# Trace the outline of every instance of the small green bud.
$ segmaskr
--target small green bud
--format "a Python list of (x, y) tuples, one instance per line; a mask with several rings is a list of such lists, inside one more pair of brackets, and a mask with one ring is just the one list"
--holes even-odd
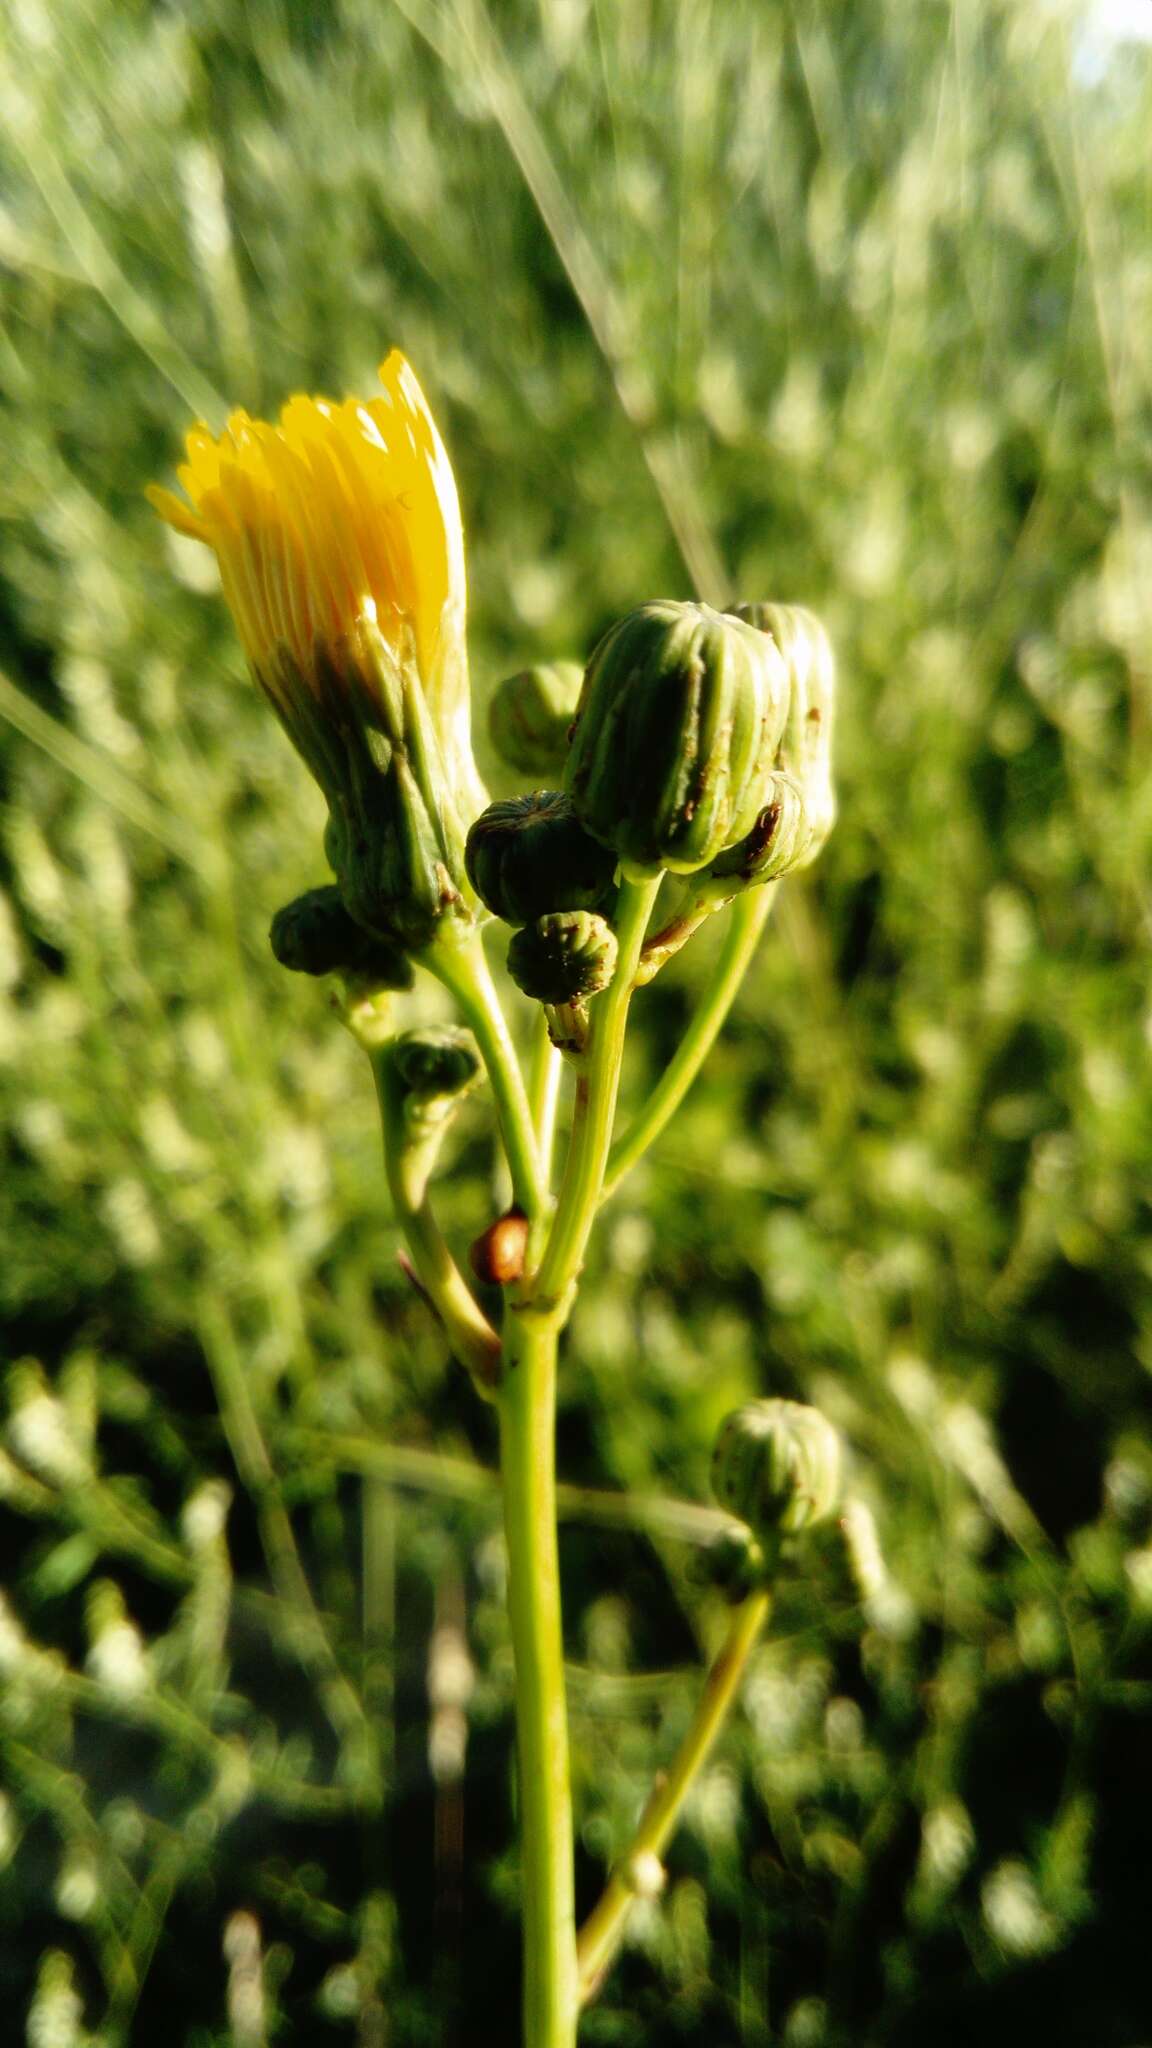
[(547, 1005), (564, 1006), (582, 1003), (609, 985), (616, 967), (617, 939), (605, 919), (586, 910), (549, 913), (513, 935), (508, 952), (508, 972), (523, 993)]
[(417, 1028), (389, 1039), (373, 1051), (381, 1105), (390, 1178), (402, 1186), (408, 1208), (419, 1208), (444, 1139), (464, 1099), (482, 1077), (482, 1060), (473, 1034), (460, 1026)]
[(797, 834), (795, 850), (787, 865), (796, 868), (807, 866), (821, 850), (833, 826), (836, 811), (831, 762), (835, 684), (835, 661), (827, 635), (816, 615), (803, 607), (763, 602), (734, 606), (732, 614), (769, 636), (782, 655), (789, 674), (790, 704), (776, 765), (797, 784), (803, 799), (806, 830)]
[(556, 791), (540, 791), (490, 804), (469, 830), (465, 855), (467, 875), (477, 895), (489, 910), (512, 925), (528, 925), (547, 912), (592, 909), (603, 903), (613, 883), (615, 857), (585, 831), (566, 796)]
[(749, 1526), (755, 1536), (770, 1544), (781, 1536), (799, 1532), (833, 1515), (839, 1503), (841, 1486), (841, 1444), (837, 1432), (818, 1410), (792, 1401), (775, 1399), (752, 1402), (731, 1414), (721, 1426), (712, 1461), (712, 1488), (719, 1503)]
[(489, 704), (489, 731), (493, 746), (502, 760), (516, 771), (532, 778), (558, 779), (562, 773), (583, 679), (582, 669), (574, 662), (558, 662), (528, 667), (499, 684)]
[(269, 935), (272, 952), (279, 963), (289, 970), (318, 976), (340, 971), (376, 988), (407, 989), (413, 985), (414, 971), (400, 949), (358, 925), (347, 910), (337, 886), (315, 887), (281, 908), (273, 918)]
[(433, 1101), (461, 1096), (477, 1083), (482, 1071), (480, 1054), (472, 1033), (460, 1027), (445, 1026), (414, 1029), (395, 1037), (388, 1050), (390, 1062), (406, 1096), (415, 1102), (425, 1105)]
[(641, 606), (612, 627), (595, 649), (586, 672), (565, 773), (565, 784), (580, 820), (635, 875), (650, 875), (662, 868), (686, 874), (697, 871), (749, 834), (764, 803), (789, 709), (788, 672), (775, 640), (744, 622), (700, 604), (657, 601)]

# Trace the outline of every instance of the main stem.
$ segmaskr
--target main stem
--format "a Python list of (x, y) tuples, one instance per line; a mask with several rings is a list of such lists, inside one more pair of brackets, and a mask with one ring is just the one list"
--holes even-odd
[(509, 1607), (515, 1662), (520, 1811), (524, 2048), (575, 2048), (579, 2006), (574, 1917), (573, 1850), (555, 1493), (555, 1397), (558, 1318), (509, 1305), (505, 1334), (505, 1368), (499, 1395), (505, 1530), (509, 1565)]

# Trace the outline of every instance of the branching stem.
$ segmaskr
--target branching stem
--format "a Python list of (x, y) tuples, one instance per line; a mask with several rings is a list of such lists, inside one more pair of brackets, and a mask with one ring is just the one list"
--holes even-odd
[(602, 1199), (607, 1199), (672, 1118), (694, 1082), (722, 1028), (758, 944), (772, 908), (777, 884), (767, 883), (746, 891), (732, 906), (723, 945), (712, 975), (686, 1033), (662, 1076), (627, 1129), (613, 1147), (608, 1162)]
[(680, 1815), (691, 1786), (704, 1765), (735, 1698), (751, 1652), (769, 1616), (772, 1598), (768, 1588), (758, 1588), (743, 1601), (733, 1616), (725, 1642), (709, 1672), (694, 1717), (670, 1770), (658, 1780), (628, 1850), (616, 1867), (601, 1898), (579, 1934), (578, 1951), (581, 2003), (586, 2003), (595, 1994), (621, 1940), (628, 1913), (647, 1877), (645, 1862), (657, 1864)]
[(533, 1220), (545, 1205), (545, 1193), (531, 1111), (518, 1059), (488, 964), (480, 934), (475, 931), (461, 946), (432, 946), (422, 961), (453, 995), (476, 1038), (493, 1089), (503, 1145), (508, 1162), (516, 1205)]

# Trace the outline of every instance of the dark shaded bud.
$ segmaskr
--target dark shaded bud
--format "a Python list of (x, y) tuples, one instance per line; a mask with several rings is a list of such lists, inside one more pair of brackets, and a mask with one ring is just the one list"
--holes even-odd
[(795, 848), (788, 865), (794, 869), (808, 865), (825, 845), (835, 819), (836, 807), (832, 776), (832, 747), (835, 700), (835, 661), (827, 634), (817, 617), (804, 607), (764, 602), (737, 605), (732, 613), (769, 637), (778, 649), (786, 665), (789, 682), (789, 707), (777, 759), (778, 768), (796, 784), (803, 800), (805, 829), (797, 834)]
[(837, 1432), (817, 1409), (788, 1400), (776, 1399), (752, 1402), (731, 1414), (721, 1426), (712, 1461), (712, 1483), (717, 1502), (750, 1527), (754, 1535), (770, 1547), (781, 1537), (798, 1532), (830, 1517), (839, 1505), (841, 1489), (841, 1443)]
[(472, 1033), (461, 1027), (443, 1026), (414, 1029), (395, 1038), (389, 1048), (390, 1062), (405, 1095), (413, 1101), (423, 1104), (446, 1098), (458, 1098), (476, 1084), (482, 1074), (482, 1061)]
[(513, 1209), (496, 1219), (470, 1246), (469, 1257), (472, 1270), (478, 1280), (486, 1284), (505, 1286), (519, 1279), (523, 1275), (529, 1232), (527, 1217), (518, 1209)]
[(587, 669), (565, 771), (565, 787), (581, 820), (594, 837), (611, 847), (630, 876), (698, 871), (748, 834), (764, 804), (790, 705), (786, 666), (773, 638), (740, 620), (700, 604), (657, 601), (639, 607), (611, 628), (595, 649)]
[(576, 663), (563, 661), (529, 667), (499, 683), (489, 703), (489, 731), (492, 744), (503, 762), (521, 774), (534, 778), (558, 780), (562, 773), (583, 679), (582, 668)]
[(582, 1003), (608, 986), (616, 969), (617, 937), (603, 918), (591, 912), (575, 910), (551, 913), (514, 934), (508, 950), (508, 970), (514, 982), (527, 996), (549, 1005), (565, 1006)]
[(311, 889), (281, 908), (273, 918), (269, 935), (272, 952), (279, 964), (292, 971), (317, 976), (341, 972), (364, 984), (383, 989), (409, 989), (414, 981), (413, 969), (400, 948), (364, 929), (350, 916), (338, 888), (330, 885)]
[(466, 872), (474, 890), (488, 909), (511, 925), (527, 925), (548, 912), (593, 909), (603, 904), (613, 884), (616, 858), (585, 831), (566, 796), (557, 791), (539, 791), (490, 804), (468, 831), (465, 854)]

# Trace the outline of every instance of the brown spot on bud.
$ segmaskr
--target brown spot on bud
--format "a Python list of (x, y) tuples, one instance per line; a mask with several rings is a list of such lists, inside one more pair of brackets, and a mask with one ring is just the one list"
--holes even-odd
[(469, 1254), (470, 1264), (477, 1279), (484, 1283), (503, 1286), (519, 1279), (523, 1273), (529, 1228), (527, 1219), (521, 1210), (513, 1209), (495, 1220), (472, 1244)]

